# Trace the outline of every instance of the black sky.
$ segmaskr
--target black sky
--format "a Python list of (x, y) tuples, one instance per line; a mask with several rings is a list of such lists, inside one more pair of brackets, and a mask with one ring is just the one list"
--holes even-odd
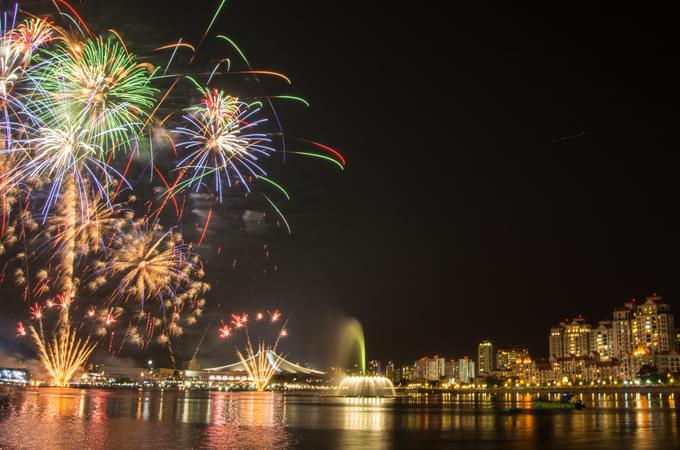
[[(677, 259), (679, 252), (677, 108), (678, 103), (677, 34), (672, 22), (663, 18), (559, 16), (517, 18), (488, 13), (473, 16), (424, 5), (367, 2), (229, 1), (212, 32), (226, 34), (240, 44), (255, 66), (286, 72), (294, 82), (289, 92), (310, 99), (312, 110), (284, 107), (283, 120), (288, 133), (324, 142), (341, 149), (349, 161), (346, 171), (305, 163), (303, 170), (288, 162), (278, 177), (296, 196), (288, 207), (294, 235), (266, 238), (280, 270), (265, 277), (257, 261), (237, 275), (227, 271), (229, 261), (208, 261), (208, 276), (215, 286), (208, 300), (228, 311), (273, 306), (292, 313), (289, 353), (321, 363), (320, 339), (335, 317), (356, 317), (364, 324), (369, 356), (406, 362), (428, 353), (450, 357), (474, 353), (479, 339), (489, 338), (498, 344), (526, 344), (536, 356), (546, 356), (548, 327), (563, 318), (580, 314), (593, 321), (608, 318), (619, 303), (656, 291), (676, 306), (680, 290)], [(216, 0), (177, 3), (156, 1), (122, 2), (126, 7), (106, 14), (143, 30), (196, 42), (210, 19)], [(206, 42), (206, 52), (217, 51), (214, 43)]]

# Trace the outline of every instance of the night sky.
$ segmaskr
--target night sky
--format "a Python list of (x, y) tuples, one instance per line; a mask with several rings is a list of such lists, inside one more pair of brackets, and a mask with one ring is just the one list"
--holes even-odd
[[(539, 17), (518, 19), (489, 12), (474, 16), (414, 4), (343, 2), (229, 0), (212, 34), (224, 33), (238, 42), (255, 67), (284, 72), (294, 80), (287, 93), (301, 95), (311, 102), (311, 110), (289, 105), (280, 110), (286, 133), (324, 142), (341, 150), (349, 162), (343, 174), (331, 165), (295, 159), (275, 166), (276, 179), (290, 188), (294, 200), (282, 206), (294, 230), (290, 237), (278, 229), (255, 237), (237, 229), (210, 234), (203, 251), (213, 289), (207, 300), (215, 307), (208, 317), (224, 317), (226, 312), (276, 307), (289, 314), (291, 336), (284, 349), (293, 359), (329, 365), (336, 331), (344, 319), (355, 317), (364, 324), (369, 357), (406, 363), (426, 354), (450, 357), (475, 354), (478, 341), (489, 337), (496, 345), (526, 344), (535, 356), (546, 356), (549, 326), (580, 313), (593, 322), (611, 317), (613, 308), (633, 297), (641, 298), (655, 292), (678, 306), (680, 238), (677, 132), (678, 79), (675, 25), (636, 17)], [(118, 12), (84, 2), (83, 11), (116, 28), (135, 27), (134, 41), (144, 44), (140, 30), (164, 37), (198, 41), (218, 2), (203, 0), (180, 3), (128, 0)], [(213, 335), (206, 343), (205, 358), (232, 362), (233, 348), (223, 349)], [(249, 263), (231, 270), (232, 256), (238, 253)], [(206, 41), (207, 56), (226, 49)], [(261, 258), (264, 243), (271, 251), (271, 262)], [(225, 246), (219, 258), (210, 246)], [(186, 348), (195, 345), (188, 334)]]

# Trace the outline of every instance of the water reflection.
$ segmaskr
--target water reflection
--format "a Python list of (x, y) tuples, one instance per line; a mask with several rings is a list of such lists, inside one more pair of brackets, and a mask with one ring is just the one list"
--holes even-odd
[(509, 393), (496, 395), (467, 393), (463, 394), (428, 395), (383, 399), (289, 396), (271, 393), (120, 391), (30, 389), (14, 393), (10, 407), (0, 413), (0, 448), (172, 448), (360, 448), (423, 447), (435, 444), (445, 447), (468, 448), (669, 448), (680, 448), (675, 393), (588, 393), (580, 396), (589, 407), (584, 411), (502, 412), (502, 407), (530, 408), (532, 395)]

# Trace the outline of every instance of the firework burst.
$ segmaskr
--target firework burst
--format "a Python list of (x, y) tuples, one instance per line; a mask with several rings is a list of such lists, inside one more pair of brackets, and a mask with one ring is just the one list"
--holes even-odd
[(47, 57), (37, 65), (38, 69), (35, 78), (42, 91), (51, 105), (58, 104), (62, 113), (70, 114), (72, 120), (90, 132), (93, 143), (109, 151), (120, 149), (129, 149), (155, 104), (155, 97), (157, 90), (150, 85), (151, 77), (146, 65), (138, 63), (135, 56), (129, 52), (116, 40), (99, 38), (87, 39), (84, 44), (63, 40), (57, 48), (46, 53)]
[(257, 118), (261, 108), (243, 102), (216, 89), (200, 89), (203, 96), (200, 104), (186, 109), (183, 118), (184, 124), (174, 130), (178, 137), (177, 148), (182, 149), (188, 153), (177, 165), (177, 170), (186, 177), (177, 188), (193, 188), (197, 191), (209, 184), (208, 178), (212, 177), (212, 184), (222, 202), (222, 187), (231, 187), (237, 183), (242, 184), (246, 190), (251, 191), (247, 178), (267, 175), (259, 163), (260, 158), (269, 156), (275, 151), (270, 145), (271, 141), (265, 133), (255, 132), (256, 128), (266, 122), (267, 118)]
[(201, 280), (204, 275), (200, 258), (191, 253), (189, 246), (184, 244), (180, 235), (171, 231), (165, 231), (158, 225), (134, 228), (125, 234), (111, 251), (110, 258), (102, 265), (101, 274), (113, 281), (115, 288), (110, 296), (110, 304), (121, 307), (128, 318), (129, 328), (126, 335), (131, 343), (145, 345), (154, 337), (159, 344), (169, 344), (169, 338), (183, 335), (183, 326), (195, 324), (202, 315), (206, 302), (202, 297), (211, 287)]

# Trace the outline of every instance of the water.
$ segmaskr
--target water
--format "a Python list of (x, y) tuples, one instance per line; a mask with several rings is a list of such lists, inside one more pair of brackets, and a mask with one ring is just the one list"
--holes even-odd
[(236, 448), (255, 449), (266, 448), (335, 449), (366, 448), (375, 449), (408, 448), (503, 449), (623, 449), (663, 449), (680, 448), (680, 436), (675, 393), (634, 394), (586, 394), (581, 397), (588, 407), (585, 411), (560, 411), (505, 413), (494, 410), (494, 403), (529, 407), (530, 395), (502, 395), (494, 402), (488, 394), (451, 394), (368, 400), (261, 393), (114, 391), (63, 389), (27, 389), (14, 392), (10, 407), (0, 412), (0, 448), (5, 449), (130, 449)]

